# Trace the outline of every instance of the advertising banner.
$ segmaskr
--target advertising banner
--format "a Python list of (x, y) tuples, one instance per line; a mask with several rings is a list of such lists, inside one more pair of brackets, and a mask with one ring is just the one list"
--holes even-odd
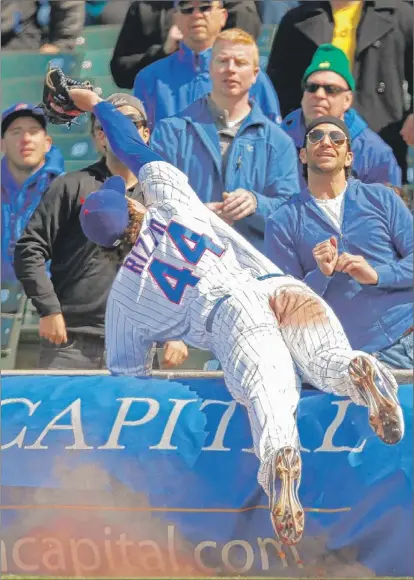
[(399, 394), (406, 420), (406, 432), (402, 443), (390, 448), (379, 441), (368, 427), (366, 410), (348, 401), (307, 389), (303, 392), (298, 414), (303, 463), (303, 475), (300, 494), (306, 513), (305, 536), (296, 547), (280, 546), (269, 521), (268, 500), (256, 480), (258, 462), (252, 451), (252, 441), (246, 411), (231, 399), (222, 379), (184, 377), (178, 380), (100, 376), (7, 376), (2, 378), (2, 506), (1, 571), (5, 574), (108, 578), (233, 576), (296, 577), (306, 576), (337, 577), (412, 576), (412, 385), (402, 385)]

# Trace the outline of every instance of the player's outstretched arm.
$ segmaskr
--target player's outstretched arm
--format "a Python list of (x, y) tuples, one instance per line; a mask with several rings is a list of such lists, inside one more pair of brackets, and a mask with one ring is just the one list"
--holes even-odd
[(93, 106), (93, 112), (99, 121), (115, 155), (138, 177), (141, 168), (148, 163), (158, 161), (164, 161), (161, 156), (154, 152), (145, 144), (131, 120), (121, 113), (111, 104), (103, 101), (102, 101)]

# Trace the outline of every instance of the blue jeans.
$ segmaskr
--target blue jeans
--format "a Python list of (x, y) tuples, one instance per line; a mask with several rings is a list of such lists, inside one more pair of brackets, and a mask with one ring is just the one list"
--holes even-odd
[(413, 369), (413, 331), (409, 334), (402, 337), (395, 343), (390, 346), (385, 348), (380, 351), (373, 353), (374, 356), (388, 367), (398, 369)]

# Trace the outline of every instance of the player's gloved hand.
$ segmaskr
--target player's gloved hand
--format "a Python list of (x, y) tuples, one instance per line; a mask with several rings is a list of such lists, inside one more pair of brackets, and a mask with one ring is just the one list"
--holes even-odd
[(93, 109), (78, 107), (71, 95), (71, 89), (80, 89), (84, 93), (92, 95), (86, 102), (96, 104), (100, 100), (89, 81), (76, 81), (66, 76), (61, 69), (51, 67), (47, 72), (45, 80), (42, 101), (42, 106), (49, 122), (58, 125), (66, 124), (70, 126), (73, 121), (83, 113)]
[(65, 321), (61, 313), (55, 313), (44, 317), (40, 317), (39, 328), (39, 336), (44, 338), (54, 344), (59, 345), (68, 341)]
[(336, 271), (348, 274), (358, 282), (361, 284), (374, 285), (378, 284), (378, 275), (376, 271), (367, 261), (363, 256), (357, 255), (353, 255), (348, 253), (344, 253), (339, 256), (335, 269)]
[(314, 257), (321, 272), (326, 276), (330, 276), (334, 273), (335, 269), (338, 259), (338, 255), (337, 242), (336, 238), (332, 236), (330, 239), (325, 241), (318, 244), (314, 247), (312, 252)]
[(161, 364), (167, 367), (173, 367), (181, 365), (188, 357), (188, 350), (186, 345), (181, 341), (170, 341), (165, 343), (164, 348), (164, 358)]
[(223, 192), (223, 205), (221, 217), (226, 220), (238, 221), (254, 213), (257, 208), (257, 198), (253, 193), (242, 188), (238, 188), (232, 192)]

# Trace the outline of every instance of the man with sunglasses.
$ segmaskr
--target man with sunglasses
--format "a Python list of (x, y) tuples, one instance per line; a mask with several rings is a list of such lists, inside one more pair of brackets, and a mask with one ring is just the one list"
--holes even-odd
[[(304, 74), (302, 81), (303, 94), (300, 108), (292, 112), (283, 120), (282, 127), (294, 141), (299, 152), (302, 145), (307, 125), (315, 119), (323, 115), (331, 115), (342, 119), (346, 124), (351, 135), (354, 158), (352, 174), (365, 183), (383, 183), (401, 187), (401, 170), (390, 146), (383, 141), (375, 132), (370, 129), (364, 119), (352, 107), (355, 84), (348, 59), (344, 52), (331, 44), (324, 44), (317, 49), (311, 62)], [(302, 178), (302, 187), (307, 186)]]
[(411, 213), (392, 188), (381, 184), (365, 184), (358, 180), (348, 180), (352, 169), (353, 157), (350, 133), (345, 123), (336, 117), (324, 116), (316, 118), (308, 125), (300, 157), (308, 187), (274, 213), (268, 220), (265, 235), (266, 255), (288, 274), (302, 280), (327, 301), (341, 321), (352, 347), (371, 353), (391, 368), (413, 368), (413, 315), (412, 311), (413, 253), (413, 230)]
[[(39, 368), (46, 369), (98, 369), (104, 367), (104, 319), (107, 296), (122, 260), (111, 259), (83, 235), (79, 220), (80, 210), (87, 196), (98, 188), (111, 174), (124, 177), (130, 198), (142, 201), (141, 187), (136, 177), (118, 158), (113, 152), (99, 122), (93, 117), (94, 136), (98, 150), (104, 152), (104, 156), (96, 163), (80, 171), (70, 172), (55, 180), (45, 193), (15, 248), (15, 272), (40, 315), (39, 334), (41, 338)], [(146, 125), (146, 112), (139, 100), (128, 94), (116, 93), (106, 99), (123, 114), (131, 119), (144, 142), (148, 142), (149, 131)], [(186, 354), (186, 345), (174, 343), (166, 346), (167, 363), (177, 360), (181, 363)], [(47, 274), (46, 263), (50, 259), (51, 279)]]
[[(134, 95), (143, 102), (147, 112), (149, 126), (152, 130), (159, 120), (175, 115), (211, 91), (210, 65), (213, 45), (216, 38), (227, 22), (228, 13), (221, 0), (175, 0), (175, 11), (174, 21), (183, 35), (178, 51), (149, 65), (138, 73), (134, 85)], [(258, 103), (264, 114), (273, 121), (281, 122), (278, 99), (272, 84), (266, 74), (259, 69), (256, 81), (250, 92), (251, 99)]]

